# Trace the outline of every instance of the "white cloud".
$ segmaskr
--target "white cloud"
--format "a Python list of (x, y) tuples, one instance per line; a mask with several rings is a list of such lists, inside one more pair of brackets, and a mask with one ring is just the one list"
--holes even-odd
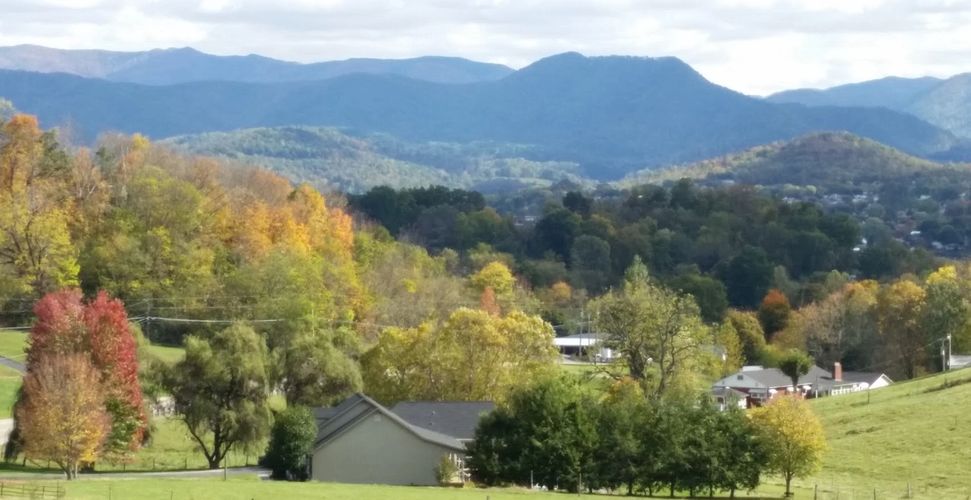
[(971, 45), (967, 44), (965, 30), (971, 23), (971, 2), (960, 0), (457, 0), (4, 0), (4, 14), (0, 18), (0, 44), (32, 43), (65, 48), (96, 48), (127, 50), (188, 46), (219, 54), (260, 54), (303, 62), (354, 57), (407, 57), (430, 54), (459, 56), (519, 66), (558, 52), (574, 50), (593, 55), (620, 54), (681, 57), (714, 82), (748, 93), (761, 94), (792, 87), (824, 86), (894, 74), (904, 76), (946, 76), (971, 70)]

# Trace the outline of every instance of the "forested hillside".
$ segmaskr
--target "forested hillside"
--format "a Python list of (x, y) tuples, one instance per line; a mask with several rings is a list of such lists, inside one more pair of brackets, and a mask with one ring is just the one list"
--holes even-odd
[(789, 201), (809, 202), (824, 206), (827, 210), (853, 215), (863, 227), (863, 251), (870, 252), (874, 244), (896, 240), (891, 246), (907, 245), (926, 248), (940, 254), (956, 257), (967, 255), (971, 241), (971, 222), (967, 214), (967, 193), (971, 191), (971, 168), (968, 164), (936, 163), (914, 157), (876, 142), (847, 134), (815, 134), (791, 141), (758, 147), (748, 151), (690, 165), (655, 171), (644, 171), (628, 179), (620, 185), (635, 185), (645, 182), (671, 182), (683, 178), (693, 178), (704, 184), (739, 183), (757, 185)]
[(532, 187), (546, 187), (558, 181), (584, 182), (575, 163), (529, 160), (523, 157), (535, 154), (535, 148), (516, 144), (488, 142), (457, 143), (435, 142), (409, 142), (384, 134), (351, 135), (338, 129), (314, 127), (278, 127), (239, 130), (231, 132), (216, 132), (171, 138), (161, 142), (192, 153), (217, 156), (269, 168), (292, 180), (336, 187), (344, 192), (359, 193), (376, 186), (412, 187), (441, 185), (471, 189), (482, 192), (511, 191)]
[(106, 130), (146, 133), (153, 138), (260, 126), (311, 125), (335, 126), (359, 132), (383, 132), (407, 141), (488, 142), (530, 145), (527, 160), (575, 162), (587, 178), (613, 179), (640, 168), (702, 159), (819, 130), (847, 130), (920, 155), (944, 151), (954, 145), (954, 136), (913, 117), (884, 109), (820, 107), (767, 103), (713, 84), (676, 58), (590, 57), (569, 53), (543, 59), (500, 80), (462, 85), (439, 84), (383, 75), (350, 75), (321, 81), (268, 84), (229, 82), (199, 83), (165, 86), (147, 86), (81, 78), (67, 75), (0, 71), (0, 92), (21, 110), (39, 115), (46, 126), (67, 125), (86, 142)]

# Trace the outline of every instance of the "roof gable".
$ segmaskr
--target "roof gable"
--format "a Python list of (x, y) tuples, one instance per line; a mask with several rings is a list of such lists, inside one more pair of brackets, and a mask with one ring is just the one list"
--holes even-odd
[(465, 447), (458, 439), (444, 434), (412, 425), (372, 399), (358, 392), (347, 399), (336, 407), (328, 409), (315, 409), (315, 415), (318, 419), (318, 432), (314, 447), (316, 449), (353, 428), (369, 416), (378, 413), (387, 418), (407, 431), (424, 441), (459, 451), (464, 451)]
[(389, 410), (407, 422), (412, 425), (450, 436), (463, 441), (473, 439), (475, 430), (482, 415), (490, 413), (495, 409), (495, 404), (487, 401), (475, 402), (437, 402), (416, 401), (412, 402), (399, 402)]

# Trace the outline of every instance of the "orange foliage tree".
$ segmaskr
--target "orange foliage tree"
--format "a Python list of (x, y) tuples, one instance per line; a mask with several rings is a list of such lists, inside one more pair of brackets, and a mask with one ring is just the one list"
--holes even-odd
[(97, 387), (103, 387), (103, 406), (110, 416), (110, 432), (104, 450), (119, 457), (138, 449), (141, 444), (147, 424), (141, 388), (139, 384), (136, 346), (133, 334), (130, 330), (123, 304), (118, 299), (110, 299), (103, 291), (86, 304), (78, 290), (64, 290), (46, 295), (35, 306), (36, 322), (30, 334), (27, 361), (28, 374), (43, 368), (53, 356), (82, 355), (99, 375)]
[(21, 400), (17, 408), (17, 417), (24, 446), (24, 453), (29, 459), (53, 461), (64, 471), (68, 479), (76, 478), (80, 464), (94, 462), (98, 457), (109, 431), (110, 417), (106, 411), (100, 375), (84, 354), (49, 354), (42, 358), (25, 376)]

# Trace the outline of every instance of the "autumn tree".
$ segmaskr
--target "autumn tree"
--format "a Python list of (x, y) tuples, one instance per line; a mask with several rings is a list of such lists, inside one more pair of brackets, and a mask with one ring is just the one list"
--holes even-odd
[(207, 339), (191, 336), (186, 339), (186, 358), (164, 372), (161, 385), (172, 395), (178, 412), (193, 440), (198, 444), (208, 463), (210, 469), (218, 468), (229, 451), (234, 449), (251, 450), (263, 443), (269, 431), (272, 418), (268, 404), (269, 388), (266, 370), (267, 355), (264, 342), (253, 329), (242, 324), (234, 324)]
[(908, 280), (900, 280), (881, 288), (877, 296), (878, 326), (881, 338), (885, 345), (886, 357), (899, 363), (905, 376), (911, 378), (917, 376), (926, 364), (927, 352), (925, 348), (926, 338), (921, 322), (923, 318), (926, 305), (926, 291), (917, 284)]
[(849, 367), (861, 367), (870, 366), (873, 362), (873, 354), (876, 349), (877, 333), (876, 296), (878, 284), (872, 281), (861, 281), (847, 284), (828, 296), (802, 308), (795, 314), (796, 318), (793, 322), (793, 328), (801, 330), (798, 335), (805, 339), (808, 352), (823, 366), (829, 366), (838, 361)]
[(34, 364), (25, 376), (21, 400), (16, 406), (17, 420), (25, 457), (34, 460), (49, 460), (57, 464), (65, 473), (68, 479), (75, 479), (82, 464), (97, 461), (110, 428), (110, 417), (105, 408), (101, 376), (84, 354), (46, 354), (40, 361)]
[(782, 292), (777, 289), (772, 289), (766, 295), (762, 301), (758, 311), (758, 317), (767, 339), (771, 339), (776, 333), (781, 331), (787, 327), (792, 309), (787, 298)]
[(17, 115), (0, 125), (0, 291), (8, 296), (36, 297), (61, 287), (77, 285), (79, 269), (76, 250), (69, 233), (69, 207), (63, 193), (69, 162), (67, 155), (57, 144), (53, 134), (41, 131), (35, 116)]
[(620, 354), (632, 378), (648, 383), (648, 396), (659, 397), (665, 393), (679, 374), (687, 370), (694, 359), (702, 354), (700, 345), (709, 338), (709, 331), (702, 323), (697, 306), (691, 298), (671, 291), (655, 283), (649, 278), (646, 267), (638, 258), (627, 271), (622, 291), (611, 292), (593, 302), (595, 327), (607, 336), (605, 344)]
[(140, 448), (147, 425), (142, 393), (138, 378), (137, 347), (122, 303), (116, 299), (111, 299), (102, 291), (92, 301), (84, 302), (78, 290), (64, 290), (46, 295), (35, 306), (36, 322), (30, 333), (27, 355), (27, 370), (32, 370), (43, 365), (50, 356), (80, 355), (86, 358), (99, 375), (99, 387), (104, 391), (100, 396), (110, 417), (110, 430), (103, 448), (111, 458), (123, 458)]
[(949, 337), (958, 350), (971, 345), (971, 304), (962, 289), (962, 281), (958, 276), (956, 268), (952, 266), (945, 266), (930, 274), (925, 283), (926, 297), (926, 305), (921, 323), (926, 332), (925, 341), (934, 348), (939, 347), (938, 342)]
[(823, 427), (806, 400), (792, 396), (779, 396), (763, 406), (752, 411), (751, 416), (756, 432), (768, 457), (768, 471), (780, 474), (786, 483), (786, 497), (792, 496), (791, 483), (793, 478), (811, 474), (819, 468), (826, 445)]
[(382, 401), (395, 401), (409, 399), (452, 400), (503, 400), (511, 387), (521, 381), (549, 371), (556, 357), (552, 327), (540, 318), (516, 311), (500, 317), (478, 309), (458, 308), (441, 324), (426, 322), (414, 328), (387, 328), (381, 334), (377, 343), (361, 360), (367, 392)]

